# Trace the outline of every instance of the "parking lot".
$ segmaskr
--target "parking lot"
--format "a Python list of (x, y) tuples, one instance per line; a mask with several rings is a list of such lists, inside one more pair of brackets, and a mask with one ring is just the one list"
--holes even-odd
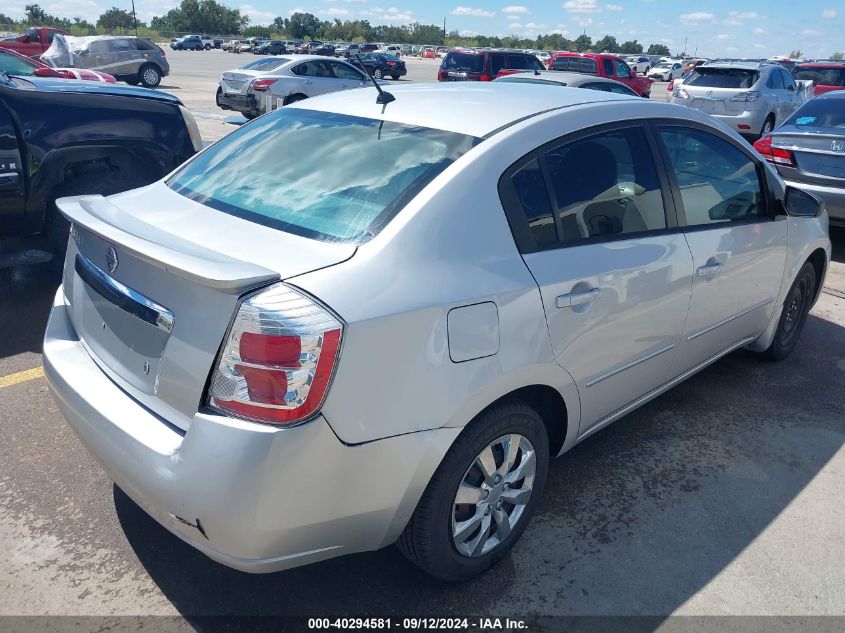
[[(214, 99), (219, 76), (222, 72), (235, 68), (259, 57), (250, 53), (233, 54), (221, 50), (201, 51), (172, 51), (168, 49), (167, 55), (172, 67), (171, 75), (165, 78), (159, 88), (178, 96), (196, 117), (204, 141), (212, 142), (220, 139), (246, 120), (239, 114), (224, 111), (217, 107)], [(408, 75), (394, 83), (423, 82), (435, 81), (440, 60), (405, 57)], [(652, 99), (669, 100), (665, 82), (654, 82), (652, 90)], [(387, 80), (388, 85), (395, 82)]]
[[(834, 263), (796, 352), (787, 360), (773, 365), (744, 350), (733, 354), (584, 442), (552, 464), (540, 510), (511, 554), (487, 575), (460, 585), (444, 585), (424, 575), (393, 548), (341, 558), (286, 572), (252, 576), (215, 564), (158, 525), (112, 484), (67, 426), (54, 404), (41, 369), (41, 339), (59, 276), (51, 264), (0, 270), (0, 615), (361, 615), (414, 614), (420, 616), (487, 614), (506, 616), (581, 615), (845, 615), (845, 498), (842, 494), (845, 466), (845, 231), (833, 228)], [(160, 88), (178, 95), (197, 118), (205, 141), (218, 140), (245, 120), (215, 107), (214, 92), (219, 73), (253, 57), (222, 52), (167, 51), (173, 71)], [(433, 81), (438, 62), (409, 59), (407, 81)], [(652, 98), (666, 98), (665, 84), (654, 84)]]

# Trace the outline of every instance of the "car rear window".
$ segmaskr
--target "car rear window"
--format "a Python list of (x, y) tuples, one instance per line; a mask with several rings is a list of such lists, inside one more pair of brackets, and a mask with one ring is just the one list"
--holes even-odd
[(442, 66), (444, 70), (458, 70), (478, 73), (482, 72), (484, 57), (478, 54), (449, 52), (446, 56), (443, 62)]
[(796, 69), (795, 76), (795, 80), (811, 80), (816, 85), (845, 87), (845, 67), (839, 68), (807, 67), (800, 66)]
[(793, 113), (784, 125), (792, 125), (803, 127), (836, 128), (845, 136), (845, 103), (845, 99), (834, 99), (818, 98), (809, 101)]
[(217, 210), (284, 231), (326, 241), (363, 242), (383, 228), (407, 202), (440, 173), (481, 140), (475, 137), (422, 127), (296, 108), (282, 108), (247, 125), (223, 139), (177, 172), (167, 183), (174, 191)]
[(575, 72), (590, 74), (597, 74), (597, 68), (596, 61), (590, 58), (572, 57), (557, 57), (552, 64), (552, 70)]
[(289, 62), (289, 58), (272, 57), (272, 58), (263, 59), (252, 62), (240, 67), (241, 69), (260, 70), (267, 71), (276, 69)]
[(742, 89), (750, 88), (759, 80), (759, 72), (754, 70), (734, 68), (716, 68), (700, 67), (696, 69), (696, 73), (686, 81), (686, 86), (691, 86), (711, 88)]

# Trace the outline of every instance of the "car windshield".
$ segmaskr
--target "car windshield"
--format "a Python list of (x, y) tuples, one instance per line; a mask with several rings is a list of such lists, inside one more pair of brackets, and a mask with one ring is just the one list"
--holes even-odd
[(482, 55), (467, 53), (458, 53), (452, 52), (447, 55), (442, 64), (443, 69), (448, 70), (460, 70), (470, 72), (481, 72), (483, 68), (483, 63), (484, 59)]
[(553, 70), (576, 72), (590, 74), (596, 74), (597, 70), (595, 59), (587, 58), (563, 56), (555, 59), (552, 64)]
[(832, 128), (845, 130), (845, 99), (840, 98), (832, 99), (819, 98), (809, 101), (796, 111), (792, 115), (783, 125), (794, 125), (799, 127)]
[(281, 108), (232, 133), (177, 172), (167, 183), (174, 191), (210, 207), (266, 226), (320, 240), (362, 242), (378, 232), (406, 204), (434, 178), (481, 140), (475, 137), (422, 127), (296, 108)]
[(0, 72), (4, 72), (10, 75), (23, 76), (33, 76), (36, 66), (35, 64), (19, 58), (13, 55), (0, 51)]
[(696, 69), (696, 74), (687, 80), (686, 85), (707, 88), (746, 89), (751, 88), (759, 80), (759, 72), (754, 70), (735, 68), (722, 68), (700, 67)]
[(795, 75), (795, 80), (811, 80), (816, 85), (845, 87), (845, 67), (838, 68), (810, 67), (799, 66), (796, 70)]

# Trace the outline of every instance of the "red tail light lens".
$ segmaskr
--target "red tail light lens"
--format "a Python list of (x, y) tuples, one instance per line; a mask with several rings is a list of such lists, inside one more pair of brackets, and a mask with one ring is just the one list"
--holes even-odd
[(269, 90), (270, 86), (276, 82), (276, 79), (260, 79), (252, 81), (252, 87), (254, 91), (265, 91)]
[(343, 326), (339, 320), (313, 299), (283, 284), (277, 284), (244, 300), (232, 325), (218, 365), (212, 377), (208, 404), (225, 413), (264, 423), (287, 426), (307, 420), (317, 412), (325, 398), (338, 356)]
[(485, 73), (480, 76), (480, 81), (487, 82), (492, 81), (492, 77), (489, 75)]
[(438, 81), (445, 81), (447, 78), (447, 74), (444, 70), (439, 70), (438, 73), (437, 77)]
[(673, 91), (674, 87), (674, 80), (670, 80), (670, 81), (667, 86), (667, 91)]
[(760, 139), (753, 144), (754, 148), (769, 162), (777, 165), (781, 165), (791, 167), (795, 167), (795, 162), (793, 152), (782, 148), (772, 147), (772, 136), (767, 136)]

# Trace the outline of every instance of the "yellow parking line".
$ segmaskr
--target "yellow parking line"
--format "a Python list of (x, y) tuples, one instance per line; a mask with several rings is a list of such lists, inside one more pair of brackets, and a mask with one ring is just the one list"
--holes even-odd
[(0, 388), (8, 387), (14, 385), (27, 381), (39, 378), (44, 376), (44, 372), (43, 367), (39, 367), (27, 370), (4, 376), (0, 376)]

